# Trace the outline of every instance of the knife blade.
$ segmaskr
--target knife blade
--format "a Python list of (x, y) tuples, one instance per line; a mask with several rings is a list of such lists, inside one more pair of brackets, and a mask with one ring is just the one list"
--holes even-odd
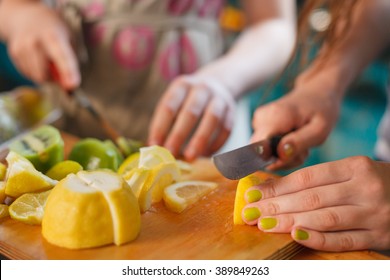
[(107, 136), (115, 143), (119, 139), (120, 135), (104, 117), (98, 112), (80, 86), (74, 89), (70, 90), (65, 89), (61, 82), (60, 76), (58, 71), (53, 63), (50, 63), (49, 65), (51, 77), (67, 92), (68, 96), (74, 97), (77, 103), (83, 108), (88, 111), (95, 120), (100, 124), (104, 131)]
[(274, 137), (256, 142), (227, 152), (215, 155), (212, 158), (213, 163), (224, 177), (233, 180), (238, 180), (256, 171), (261, 170), (277, 160), (277, 147), (282, 137), (283, 136), (274, 136)]

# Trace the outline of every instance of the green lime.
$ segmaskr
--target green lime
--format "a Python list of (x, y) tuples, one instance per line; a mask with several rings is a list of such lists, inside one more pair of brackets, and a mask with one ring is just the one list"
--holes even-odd
[(68, 159), (78, 162), (85, 170), (110, 169), (116, 171), (122, 162), (124, 157), (119, 156), (120, 154), (117, 149), (112, 143), (103, 141), (93, 138), (86, 138), (77, 142), (70, 152)]
[(143, 147), (143, 143), (142, 142), (127, 138), (123, 137), (119, 137), (116, 141), (116, 143), (123, 154), (126, 157), (134, 153), (139, 152), (140, 148)]
[(64, 160), (64, 142), (58, 129), (49, 125), (44, 125), (26, 134), (19, 139), (13, 141), (10, 145), (10, 150), (15, 152), (28, 159), (34, 166), (38, 170), (44, 173), (57, 163)]
[(46, 174), (49, 177), (55, 180), (59, 181), (66, 177), (67, 175), (72, 173), (75, 174), (80, 171), (84, 169), (83, 168), (78, 162), (70, 160), (66, 160), (58, 163), (51, 168)]

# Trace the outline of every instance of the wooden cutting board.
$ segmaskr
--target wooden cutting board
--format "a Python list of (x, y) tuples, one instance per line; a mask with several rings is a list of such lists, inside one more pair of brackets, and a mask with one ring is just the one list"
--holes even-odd
[[(93, 249), (73, 250), (64, 249), (50, 244), (41, 236), (41, 226), (32, 226), (7, 218), (0, 221), (0, 254), (12, 259), (168, 259), (179, 259), (183, 260), (194, 259), (290, 259), (302, 249), (300, 245), (294, 242), (288, 234), (281, 234), (263, 233), (254, 226), (239, 225), (233, 225), (233, 206), (237, 181), (228, 180), (222, 177), (208, 158), (204, 158), (196, 161), (192, 172), (186, 175), (188, 179), (204, 180), (217, 182), (219, 186), (216, 191), (209, 195), (186, 211), (180, 214), (173, 213), (167, 210), (162, 203), (154, 205), (152, 209), (142, 215), (142, 223), (140, 235), (133, 242), (120, 246), (111, 245)], [(78, 138), (63, 134), (67, 152)], [(273, 175), (259, 172), (259, 176), (272, 177)]]

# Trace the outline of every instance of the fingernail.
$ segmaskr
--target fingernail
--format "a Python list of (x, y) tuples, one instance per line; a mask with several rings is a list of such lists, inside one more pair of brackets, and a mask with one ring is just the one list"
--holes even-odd
[(252, 208), (248, 208), (244, 209), (244, 216), (245, 220), (250, 221), (252, 221), (259, 218), (261, 215), (261, 213), (259, 209), (255, 207), (250, 207)]
[(294, 152), (294, 148), (293, 147), (290, 143), (285, 143), (283, 147), (284, 153), (287, 157), (291, 157), (292, 156)]
[(265, 218), (262, 218), (260, 221), (260, 225), (262, 229), (268, 230), (274, 228), (277, 224), (277, 219), (269, 217)]
[(256, 202), (262, 199), (262, 195), (261, 191), (254, 189), (256, 190), (251, 190), (247, 192), (246, 197), (248, 202), (251, 203)]
[(307, 240), (309, 237), (308, 231), (307, 233), (306, 231), (299, 229), (298, 228), (295, 232), (295, 238), (298, 240)]

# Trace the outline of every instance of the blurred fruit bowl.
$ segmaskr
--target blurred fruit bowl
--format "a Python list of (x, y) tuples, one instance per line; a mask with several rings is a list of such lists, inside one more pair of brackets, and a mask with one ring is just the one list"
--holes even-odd
[(58, 120), (61, 116), (62, 112), (58, 106), (49, 98), (49, 93), (42, 89), (31, 87), (18, 87), (11, 91), (0, 93), (0, 151), (5, 149), (9, 141), (33, 128), (43, 124), (51, 124)]

